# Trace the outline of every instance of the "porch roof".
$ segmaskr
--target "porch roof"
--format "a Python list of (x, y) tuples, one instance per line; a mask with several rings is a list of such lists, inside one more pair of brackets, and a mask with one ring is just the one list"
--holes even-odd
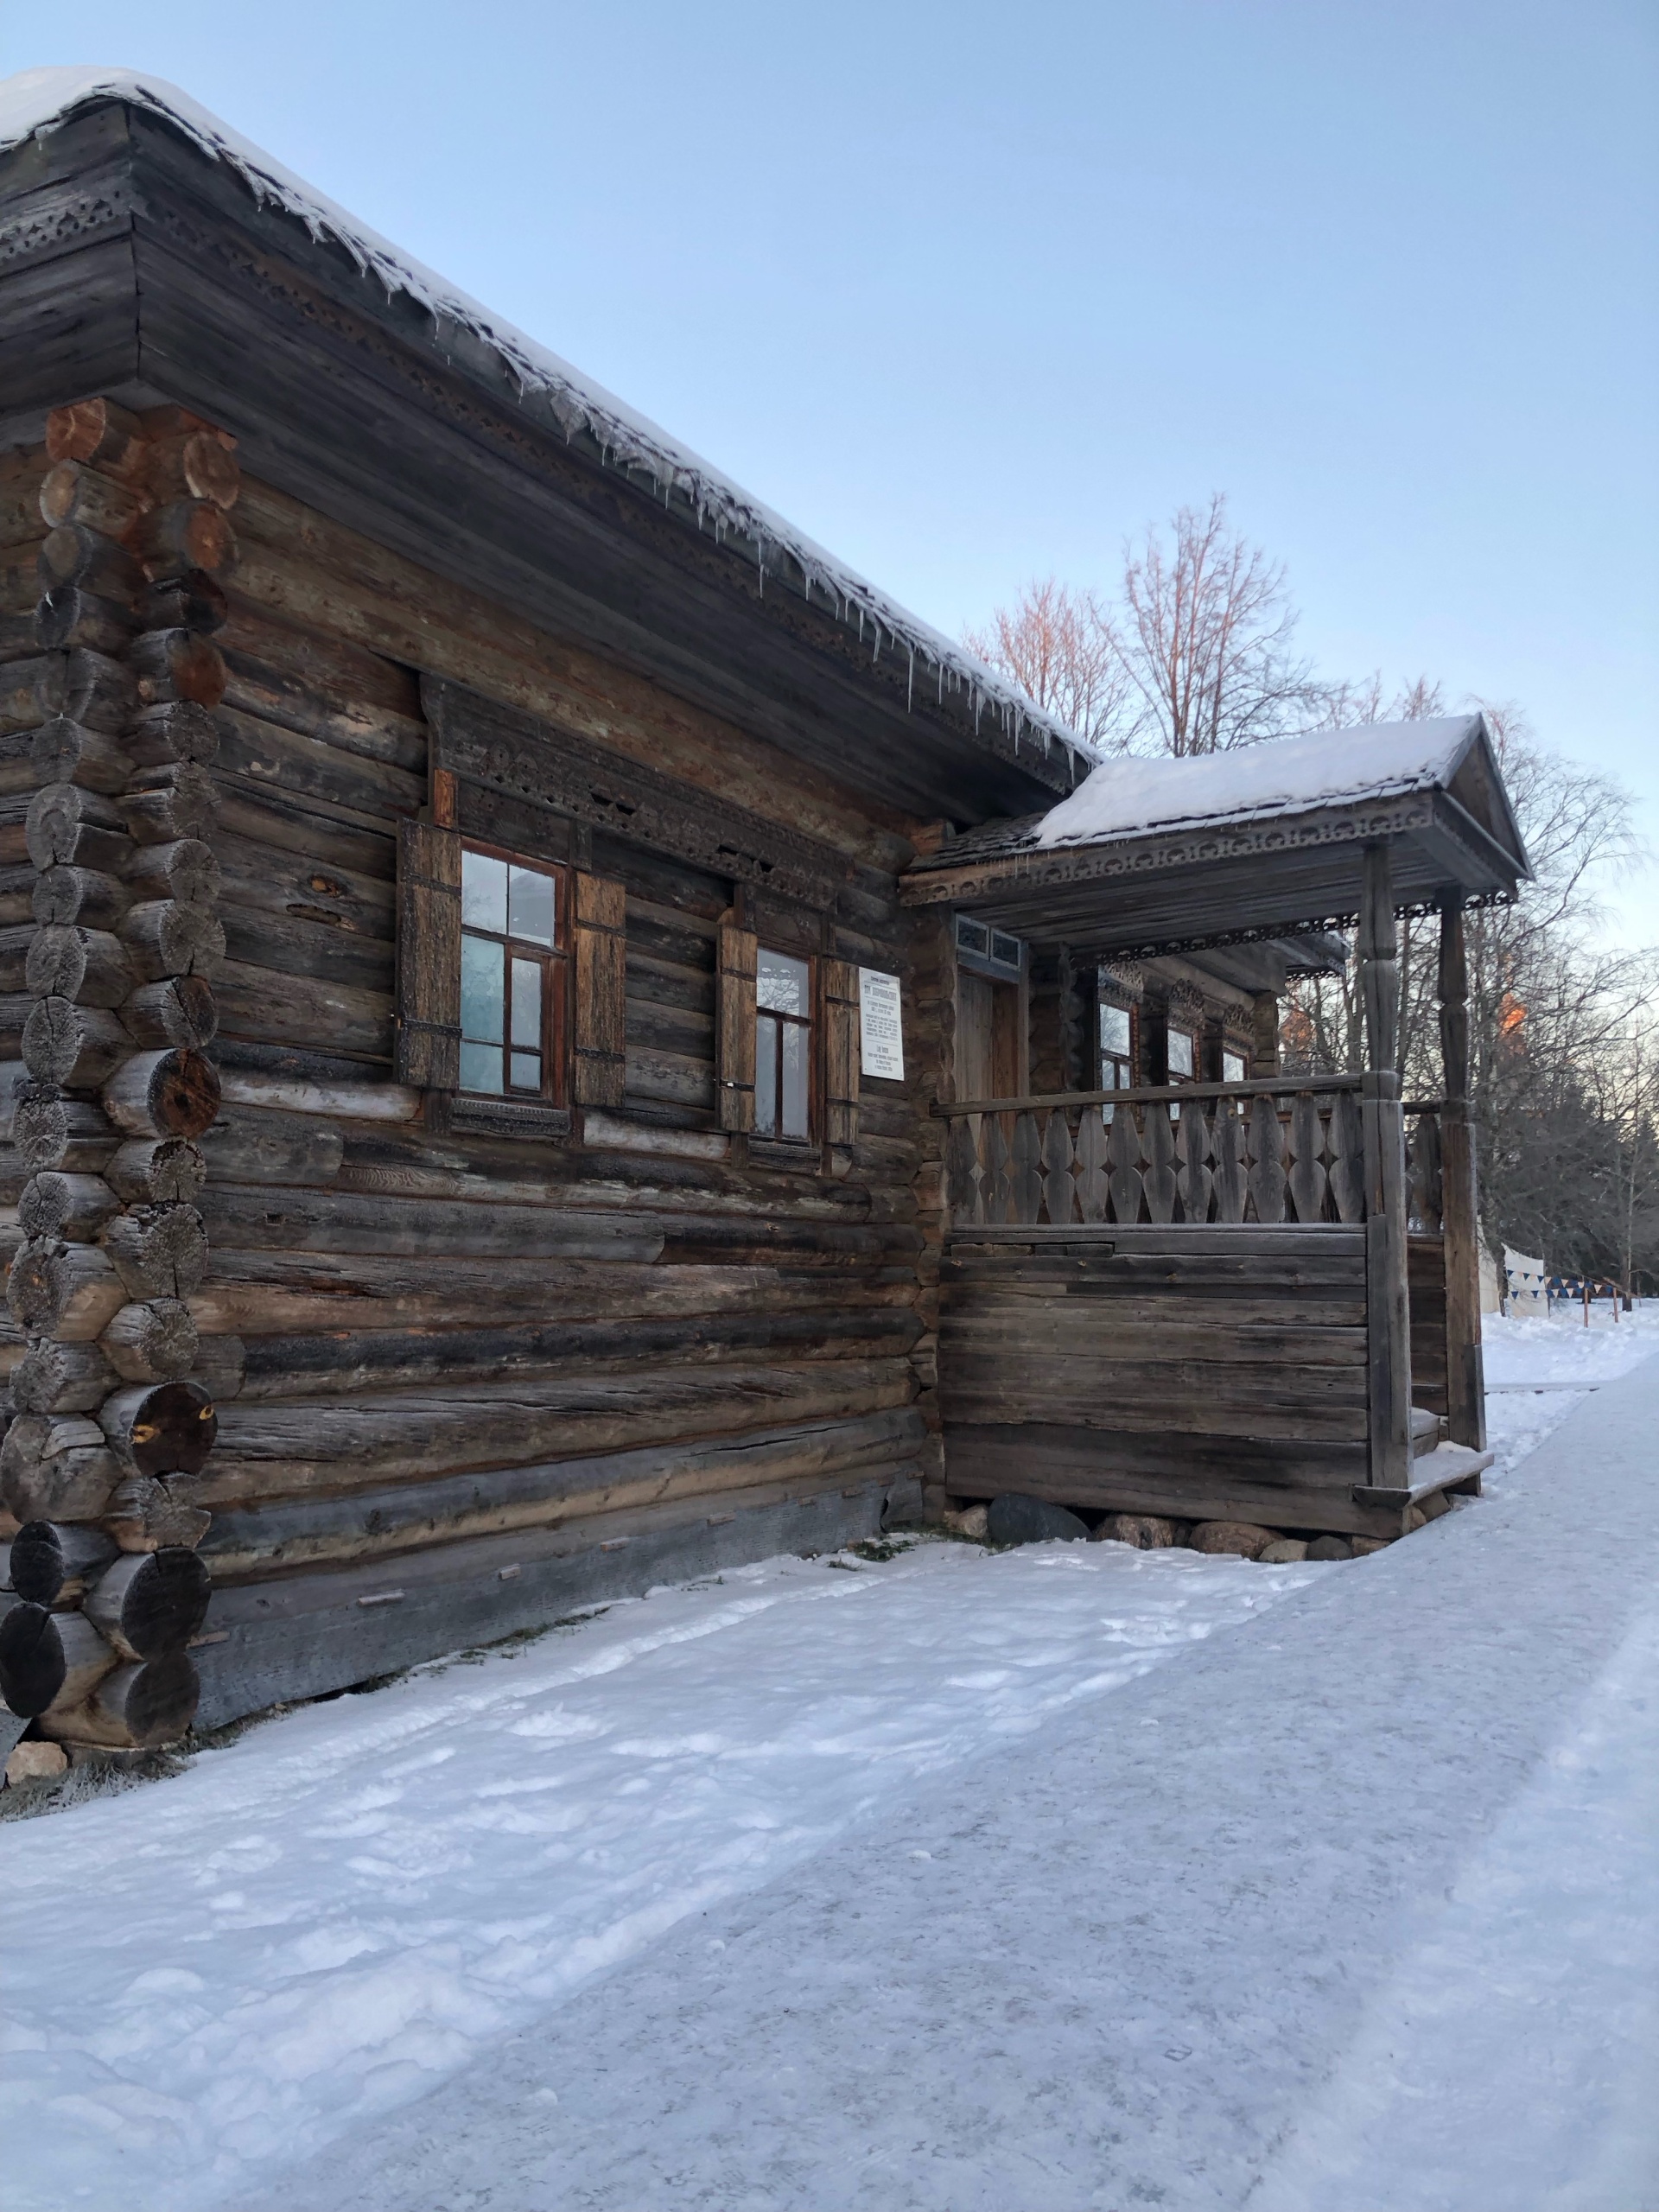
[(1329, 731), (1213, 756), (1103, 761), (1072, 795), (1043, 814), (985, 825), (917, 860), (903, 881), (907, 904), (960, 906), (1036, 942), (1084, 942), (1101, 950), (1146, 954), (1344, 927), (1358, 915), (1363, 849), (1382, 842), (1390, 846), (1396, 904), (1427, 905), (1451, 893), (1470, 899), (1508, 897), (1531, 871), (1483, 715)]

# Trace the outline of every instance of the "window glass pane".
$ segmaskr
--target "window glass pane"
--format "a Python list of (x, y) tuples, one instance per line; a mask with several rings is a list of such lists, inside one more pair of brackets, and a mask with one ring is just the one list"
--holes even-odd
[(758, 1016), (754, 1127), (758, 1134), (774, 1136), (778, 1132), (778, 1035), (780, 1025), (767, 1014)]
[(1128, 1089), (1133, 1087), (1130, 1064), (1112, 1055), (1103, 1055), (1101, 1065), (1101, 1088), (1104, 1090)]
[(1126, 1008), (1103, 1002), (1099, 1009), (1101, 1051), (1127, 1056), (1130, 1050), (1130, 1014)]
[(1022, 951), (1020, 941), (1015, 938), (993, 931), (990, 937), (990, 957), (998, 963), (1015, 968), (1020, 966)]
[(1223, 1055), (1222, 1073), (1224, 1082), (1239, 1083), (1247, 1080), (1246, 1062), (1242, 1055), (1230, 1052), (1224, 1052)]
[(551, 947), (555, 941), (554, 880), (546, 874), (514, 865), (509, 870), (507, 933), (523, 940)]
[(540, 1053), (513, 1051), (510, 1056), (510, 1079), (512, 1088), (539, 1092), (542, 1087)]
[(957, 926), (957, 944), (964, 949), (983, 955), (989, 951), (989, 933), (985, 925), (959, 917)]
[(460, 1086), (463, 1090), (499, 1094), (503, 1090), (502, 1053), (499, 1047), (463, 1042), (460, 1052)]
[[(463, 1038), (483, 1042), (500, 1043), (504, 1033), (504, 957), (499, 944), (463, 933), (461, 943), (461, 1027)], [(494, 1088), (500, 1088), (499, 1077)]]
[(517, 1046), (539, 1051), (542, 1040), (542, 967), (538, 962), (516, 958), (512, 961), (512, 1043)]
[(809, 1012), (809, 967), (807, 962), (762, 949), (758, 955), (757, 988), (760, 1007), (805, 1017)]
[(782, 1026), (782, 1088), (781, 1134), (787, 1137), (805, 1138), (809, 1133), (808, 1094), (809, 1030), (804, 1026), (787, 1022)]
[(462, 923), (476, 928), (505, 933), (506, 928), (508, 868), (506, 862), (468, 850), (462, 850)]
[(1191, 1077), (1194, 1071), (1194, 1039), (1192, 1033), (1172, 1027), (1168, 1032), (1168, 1069), (1171, 1078)]

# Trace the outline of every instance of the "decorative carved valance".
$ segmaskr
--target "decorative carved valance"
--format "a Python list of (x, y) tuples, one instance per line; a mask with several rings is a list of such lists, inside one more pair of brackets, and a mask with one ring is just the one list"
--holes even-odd
[(553, 723), (497, 703), (451, 682), (427, 676), (422, 679), (422, 696), (438, 764), (455, 775), (705, 868), (715, 875), (769, 888), (821, 910), (832, 906), (847, 865), (831, 847), (574, 735)]
[(1128, 1004), (1139, 1004), (1144, 995), (1144, 971), (1140, 963), (1133, 961), (1101, 961), (1097, 967), (1097, 986), (1103, 992)]

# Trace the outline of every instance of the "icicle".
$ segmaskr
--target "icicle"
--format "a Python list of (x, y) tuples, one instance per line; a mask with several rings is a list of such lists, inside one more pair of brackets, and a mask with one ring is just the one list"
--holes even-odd
[(908, 669), (907, 694), (907, 712), (913, 711), (913, 704), (915, 658), (913, 648), (907, 648)]

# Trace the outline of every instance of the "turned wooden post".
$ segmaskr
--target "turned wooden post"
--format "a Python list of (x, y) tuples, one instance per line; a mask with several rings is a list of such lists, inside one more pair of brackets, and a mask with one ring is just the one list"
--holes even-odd
[(1408, 1270), (1406, 1166), (1399, 1072), (1394, 1065), (1401, 986), (1389, 849), (1385, 843), (1365, 848), (1358, 947), (1359, 976), (1366, 1031), (1366, 1068), (1362, 1079), (1362, 1106), (1367, 1185), (1367, 1267), (1369, 1332), (1370, 1483), (1376, 1486), (1402, 1489), (1409, 1485), (1411, 1459), (1411, 1379)]
[(1467, 968), (1462, 894), (1453, 893), (1441, 899), (1438, 986), (1444, 1092), (1440, 1133), (1449, 1433), (1452, 1442), (1480, 1449), (1485, 1446), (1484, 1376), (1480, 1332), (1477, 1173), (1469, 1102), (1470, 1051), (1467, 1007)]

